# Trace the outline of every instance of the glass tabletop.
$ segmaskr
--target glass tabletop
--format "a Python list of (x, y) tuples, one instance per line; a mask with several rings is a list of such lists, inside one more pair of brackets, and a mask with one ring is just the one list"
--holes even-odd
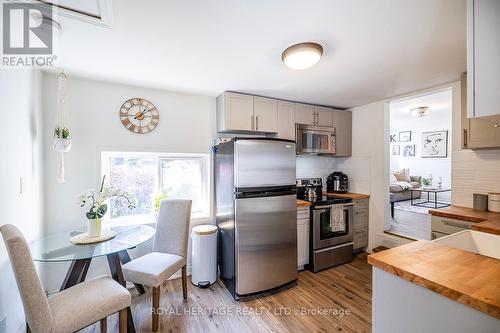
[(156, 230), (152, 227), (144, 225), (133, 225), (131, 226), (122, 226), (109, 228), (117, 233), (116, 237), (110, 240), (94, 244), (76, 245), (70, 242), (71, 237), (84, 232), (85, 231), (69, 231), (53, 234), (42, 238), (30, 244), (30, 248), (33, 260), (45, 262), (55, 262), (70, 261), (80, 259), (87, 259), (115, 253), (125, 250), (133, 248), (147, 241), (153, 237)]

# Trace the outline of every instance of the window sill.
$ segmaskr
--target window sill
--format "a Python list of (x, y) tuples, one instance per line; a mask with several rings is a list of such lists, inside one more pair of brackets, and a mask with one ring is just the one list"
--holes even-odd
[[(106, 225), (112, 227), (123, 226), (138, 225), (138, 224), (151, 226), (154, 227), (156, 226), (156, 221), (154, 217), (146, 217), (142, 218), (125, 219), (116, 221), (107, 221)], [(190, 219), (190, 224), (194, 226), (204, 224), (213, 224), (213, 218), (209, 217), (194, 217)]]

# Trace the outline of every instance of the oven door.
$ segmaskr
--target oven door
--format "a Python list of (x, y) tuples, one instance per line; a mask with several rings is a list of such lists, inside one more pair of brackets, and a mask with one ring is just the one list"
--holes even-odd
[(298, 124), (296, 126), (296, 140), (297, 154), (336, 154), (336, 149), (335, 128), (318, 126), (310, 126)]
[(316, 250), (353, 241), (352, 219), (353, 220), (353, 204), (339, 204), (343, 207), (344, 221), (341, 229), (332, 230), (331, 223), (331, 211), (335, 205), (321, 206), (316, 206), (312, 209), (313, 219), (313, 250)]

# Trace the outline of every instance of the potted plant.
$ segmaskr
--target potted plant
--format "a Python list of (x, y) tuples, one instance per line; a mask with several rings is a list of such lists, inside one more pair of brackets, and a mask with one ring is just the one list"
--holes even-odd
[(423, 186), (426, 187), (430, 187), (432, 183), (432, 181), (428, 178), (423, 177), (421, 181)]
[(155, 216), (157, 219), (159, 209), (160, 207), (161, 200), (166, 199), (167, 197), (167, 195), (163, 193), (154, 196), (153, 201), (153, 207), (155, 212)]
[(80, 207), (89, 207), (86, 212), (87, 224), (87, 233), (89, 237), (99, 237), (101, 234), (101, 218), (107, 213), (107, 206), (106, 201), (111, 198), (121, 198), (127, 201), (129, 209), (135, 208), (133, 203), (131, 194), (105, 185), (105, 175), (102, 180), (100, 190), (98, 191), (92, 190), (79, 196)]
[(53, 146), (54, 150), (58, 151), (59, 152), (68, 152), (71, 148), (71, 138), (69, 129), (66, 127), (56, 127), (54, 131), (54, 139)]

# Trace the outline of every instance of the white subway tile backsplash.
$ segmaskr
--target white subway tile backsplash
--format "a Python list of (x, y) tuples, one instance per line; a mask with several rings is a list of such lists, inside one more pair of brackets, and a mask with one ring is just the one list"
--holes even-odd
[(322, 156), (309, 156), (303, 155), (297, 156), (296, 163), (296, 178), (304, 178), (321, 177), (326, 188), (326, 179), (328, 175), (334, 171), (341, 171), (348, 175), (350, 186), (350, 191), (360, 193), (370, 193), (370, 157), (357, 157), (341, 158)]
[(496, 150), (482, 151), (460, 150), (452, 152), (452, 204), (459, 206), (472, 207), (473, 193), (500, 192), (500, 151)]

